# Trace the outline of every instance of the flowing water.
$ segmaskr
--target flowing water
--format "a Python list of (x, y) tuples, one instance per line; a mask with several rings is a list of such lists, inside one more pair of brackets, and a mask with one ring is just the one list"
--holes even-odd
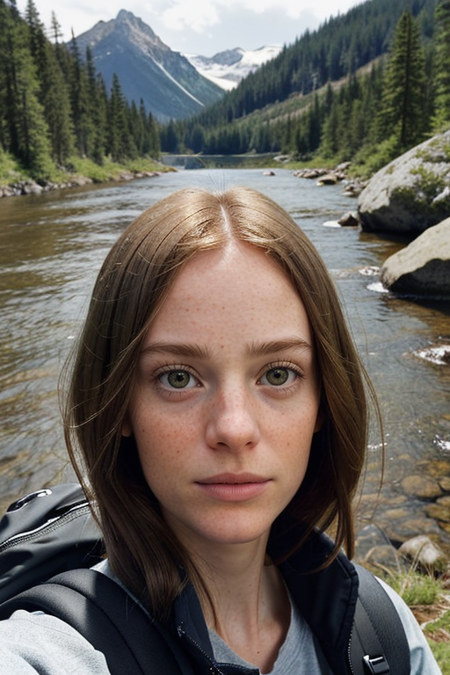
[[(195, 185), (216, 190), (240, 183), (263, 191), (286, 208), (317, 246), (337, 284), (356, 343), (377, 390), (384, 419), (386, 440), (386, 470), (382, 498), (385, 508), (402, 504), (412, 517), (424, 516), (424, 503), (405, 493), (400, 483), (406, 475), (427, 472), (438, 478), (450, 475), (450, 365), (423, 358), (419, 353), (432, 347), (450, 344), (450, 303), (416, 302), (381, 291), (378, 270), (383, 261), (406, 242), (367, 234), (355, 228), (339, 228), (335, 222), (344, 212), (355, 209), (357, 204), (342, 194), (342, 186), (319, 187), (313, 182), (296, 178), (288, 171), (279, 169), (274, 177), (265, 177), (260, 170), (216, 170), (174, 172), (127, 183), (52, 192), (43, 195), (2, 199), (0, 207), (0, 506), (29, 490), (72, 476), (65, 455), (57, 392), (59, 375), (83, 320), (91, 288), (105, 254), (126, 225), (146, 207), (179, 188)], [(373, 430), (365, 492), (369, 502), (380, 477), (380, 437)]]

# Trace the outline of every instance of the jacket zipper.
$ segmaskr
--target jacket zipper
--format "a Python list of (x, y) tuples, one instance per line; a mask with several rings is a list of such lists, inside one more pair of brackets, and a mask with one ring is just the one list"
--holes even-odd
[[(183, 622), (177, 628), (178, 636), (182, 639), (186, 639), (193, 645), (206, 661), (209, 665), (209, 672), (213, 675), (224, 675), (223, 671), (218, 668), (211, 659), (211, 658), (198, 643), (187, 634), (184, 628)], [(240, 670), (244, 673), (249, 673), (247, 674), (252, 675), (258, 671), (252, 671), (242, 666), (237, 664), (233, 664), (233, 668)]]
[(354, 670), (352, 661), (351, 656), (351, 643), (352, 641), (354, 628), (352, 627), (348, 644), (347, 650), (349, 667), (352, 675), (355, 675), (355, 670)]
[(189, 641), (196, 649), (201, 655), (209, 665), (209, 669), (212, 675), (224, 675), (213, 663), (210, 657), (199, 644), (188, 635), (185, 630), (182, 622), (177, 628), (178, 635), (181, 639), (185, 639)]

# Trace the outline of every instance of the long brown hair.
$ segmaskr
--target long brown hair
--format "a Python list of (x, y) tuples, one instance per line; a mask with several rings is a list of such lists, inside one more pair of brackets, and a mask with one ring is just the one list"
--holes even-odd
[(121, 431), (133, 384), (133, 377), (143, 338), (180, 268), (199, 251), (223, 246), (230, 236), (262, 248), (292, 281), (306, 310), (311, 325), (321, 391), (321, 408), (325, 420), (320, 431), (315, 434), (307, 473), (301, 487), (288, 508), (298, 524), (298, 545), (305, 541), (316, 527), (326, 529), (333, 524), (335, 535), (335, 556), (343, 544), (351, 557), (354, 545), (352, 501), (365, 460), (368, 420), (364, 371), (348, 331), (334, 285), (316, 249), (294, 221), (281, 207), (265, 196), (247, 188), (234, 188), (222, 194), (213, 194), (197, 189), (182, 190), (150, 207), (127, 228), (110, 251), (99, 273), (73, 366), (65, 413), (66, 440), (72, 461), (88, 495), (95, 501), (109, 560), (114, 571), (133, 593), (141, 598), (157, 616), (164, 618), (173, 600), (180, 591), (180, 567), (187, 571), (185, 578), (195, 578), (196, 571), (185, 551), (162, 519), (158, 505), (143, 476), (133, 438), (122, 438)]

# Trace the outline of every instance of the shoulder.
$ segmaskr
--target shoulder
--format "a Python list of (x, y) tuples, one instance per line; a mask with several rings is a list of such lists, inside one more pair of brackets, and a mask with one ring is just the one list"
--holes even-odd
[(39, 612), (30, 613), (23, 610), (18, 610), (9, 619), (0, 621), (0, 662), (4, 672), (13, 673), (17, 675), (30, 675), (38, 673), (42, 675), (68, 675), (72, 673), (79, 675), (110, 675), (104, 655), (99, 652), (72, 627), (59, 619)]
[(410, 649), (411, 657), (411, 675), (441, 675), (441, 671), (435, 660), (430, 648), (420, 627), (410, 609), (400, 597), (388, 584), (377, 578), (377, 580), (389, 596), (395, 607), (401, 619), (406, 635)]

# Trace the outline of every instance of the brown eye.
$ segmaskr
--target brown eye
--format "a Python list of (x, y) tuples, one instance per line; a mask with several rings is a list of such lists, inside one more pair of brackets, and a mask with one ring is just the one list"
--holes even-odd
[(278, 367), (280, 368), (273, 368), (267, 371), (264, 377), (268, 384), (278, 386), (285, 384), (288, 380), (292, 372), (287, 368)]

